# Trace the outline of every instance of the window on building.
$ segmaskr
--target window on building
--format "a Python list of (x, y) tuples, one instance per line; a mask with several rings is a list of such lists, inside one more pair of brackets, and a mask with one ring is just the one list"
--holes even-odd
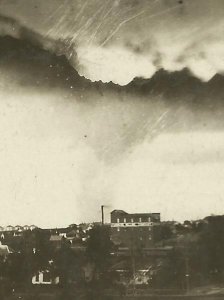
[(36, 282), (39, 282), (40, 276), (40, 275), (41, 274), (37, 273), (35, 278)]
[(120, 230), (119, 226), (117, 229), (118, 233)]
[(151, 231), (151, 225), (149, 228), (149, 231)]
[(151, 217), (148, 217), (148, 222), (151, 222)]
[(120, 223), (120, 219), (118, 217), (117, 219), (117, 223)]
[(140, 216), (139, 221), (140, 222), (142, 222), (142, 218)]
[(124, 223), (126, 223), (126, 218), (124, 218)]
[(132, 224), (134, 221), (132, 217), (131, 220)]

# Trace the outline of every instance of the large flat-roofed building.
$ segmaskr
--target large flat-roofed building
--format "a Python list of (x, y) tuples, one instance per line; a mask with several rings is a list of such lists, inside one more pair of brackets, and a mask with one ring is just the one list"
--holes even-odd
[(113, 210), (111, 213), (111, 240), (117, 245), (121, 247), (136, 248), (149, 248), (154, 246), (157, 239), (157, 235), (159, 235), (159, 230), (158, 230), (160, 223), (160, 213), (132, 213), (130, 214), (122, 210)]

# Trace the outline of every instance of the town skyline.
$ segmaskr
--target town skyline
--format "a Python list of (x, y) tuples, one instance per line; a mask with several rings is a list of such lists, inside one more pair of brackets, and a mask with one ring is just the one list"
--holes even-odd
[[(183, 218), (183, 220), (178, 220), (174, 218), (168, 219), (163, 219), (162, 214), (159, 212), (153, 212), (149, 210), (143, 211), (135, 211), (125, 210), (118, 208), (116, 208), (106, 213), (104, 211), (104, 215), (103, 224), (102, 221), (102, 214), (100, 210), (100, 212), (99, 219), (84, 221), (79, 222), (75, 220), (72, 221), (74, 222), (67, 222), (66, 219), (63, 223), (53, 224), (53, 226), (41, 226), (41, 224), (25, 223), (25, 225), (22, 223), (9, 223), (11, 224), (6, 223), (4, 224), (0, 223), (0, 232), (7, 231), (18, 231), (22, 230), (23, 231), (37, 229), (55, 229), (66, 228), (74, 226), (74, 225), (79, 226), (83, 224), (96, 224), (100, 225), (104, 224), (107, 225), (111, 224), (111, 213), (114, 211), (123, 211), (123, 212), (128, 214), (129, 215), (133, 214), (138, 215), (142, 215), (146, 214), (151, 215), (155, 215), (159, 214), (160, 216), (160, 221), (163, 223), (170, 223), (183, 224), (186, 222), (192, 222), (192, 223), (204, 220), (209, 217), (213, 217), (224, 216), (224, 214), (210, 214), (200, 217), (202, 218), (189, 219)], [(123, 223), (122, 220), (121, 223)]]

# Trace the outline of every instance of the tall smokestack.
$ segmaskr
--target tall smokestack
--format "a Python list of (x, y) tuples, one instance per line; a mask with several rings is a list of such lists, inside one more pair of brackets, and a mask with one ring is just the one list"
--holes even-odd
[(102, 219), (102, 225), (104, 225), (104, 205), (101, 205), (101, 209)]

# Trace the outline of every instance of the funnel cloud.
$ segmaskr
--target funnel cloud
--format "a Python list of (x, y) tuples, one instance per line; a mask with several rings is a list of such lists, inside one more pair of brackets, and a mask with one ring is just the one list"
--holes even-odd
[(223, 62), (223, 1), (213, 0), (183, 1), (165, 0), (119, 1), (79, 0), (65, 1), (3, 0), (0, 4), (0, 114), (0, 162), (2, 174), (0, 181), (0, 196), (4, 209), (0, 214), (3, 225), (22, 223), (34, 223), (40, 227), (63, 226), (73, 223), (96, 221), (100, 220), (100, 206), (104, 204), (107, 221), (110, 210), (117, 208), (132, 211), (143, 211), (161, 212), (162, 220), (175, 219), (180, 220), (202, 218), (209, 214), (223, 214), (223, 166), (224, 108), (223, 95), (224, 91)]

